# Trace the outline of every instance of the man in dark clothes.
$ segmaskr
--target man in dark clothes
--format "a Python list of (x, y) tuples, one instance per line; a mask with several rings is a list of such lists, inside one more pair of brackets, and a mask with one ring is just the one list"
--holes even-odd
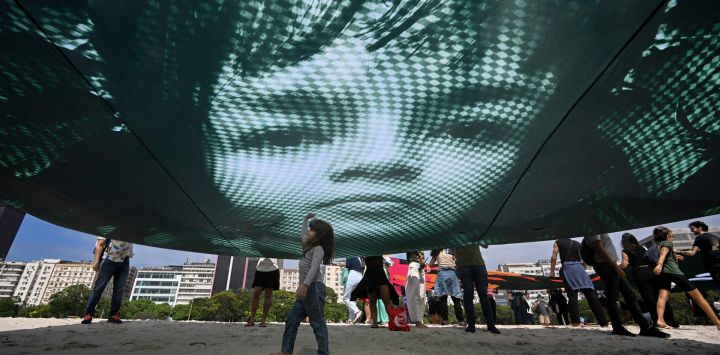
[(698, 252), (701, 254), (703, 263), (705, 270), (709, 273), (716, 285), (720, 288), (720, 238), (707, 232), (709, 229), (707, 225), (701, 221), (695, 221), (689, 224), (689, 228), (696, 236), (693, 246), (690, 251), (684, 251), (676, 250), (676, 254), (687, 256), (695, 256)]
[(568, 304), (566, 299), (563, 295), (561, 289), (554, 289), (550, 291), (550, 296), (549, 305), (555, 314), (560, 325), (570, 325)]

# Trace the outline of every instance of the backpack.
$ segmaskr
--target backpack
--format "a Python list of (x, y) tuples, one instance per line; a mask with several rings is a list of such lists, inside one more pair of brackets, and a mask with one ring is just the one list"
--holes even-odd
[(594, 251), (587, 242), (585, 238), (584, 238), (581, 244), (580, 252), (581, 258), (586, 265), (592, 266), (595, 264), (594, 259), (593, 261), (595, 252)]
[(643, 257), (644, 258), (651, 263), (651, 266), (656, 266), (659, 259), (659, 249), (657, 245), (653, 243), (652, 247), (647, 248)]

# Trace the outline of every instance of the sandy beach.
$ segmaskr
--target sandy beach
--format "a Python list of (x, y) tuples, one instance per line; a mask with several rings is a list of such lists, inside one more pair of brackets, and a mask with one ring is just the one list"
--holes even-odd
[[(497, 336), (484, 331), (473, 334), (465, 333), (461, 327), (433, 327), (422, 330), (413, 329), (409, 332), (391, 332), (384, 328), (374, 329), (361, 325), (329, 325), (331, 353), (340, 354), (548, 354), (602, 354), (615, 353), (638, 354), (720, 354), (720, 332), (713, 327), (685, 326), (668, 332), (673, 335), (669, 340), (643, 337), (629, 338), (610, 335), (608, 329), (593, 327), (578, 329), (559, 327), (550, 329), (539, 326), (499, 326), (502, 334)], [(270, 324), (267, 328), (245, 327), (243, 323), (183, 322), (163, 321), (127, 321), (121, 325), (109, 324), (102, 320), (88, 326), (79, 325), (79, 319), (44, 319), (0, 318), (0, 354), (69, 353), (78, 354), (103, 353), (188, 354), (192, 353), (233, 354), (264, 354), (279, 350), (283, 331), (283, 324)], [(315, 340), (310, 327), (305, 324), (300, 328), (294, 354), (315, 354)], [(637, 332), (637, 327), (629, 326), (630, 331)]]

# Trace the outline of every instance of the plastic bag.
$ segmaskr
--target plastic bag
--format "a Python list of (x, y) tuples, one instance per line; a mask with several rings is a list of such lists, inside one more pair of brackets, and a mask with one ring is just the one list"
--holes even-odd
[(408, 324), (408, 319), (406, 310), (402, 307), (397, 307), (393, 306), (387, 309), (389, 316), (388, 329), (391, 331), (409, 331), (410, 327)]

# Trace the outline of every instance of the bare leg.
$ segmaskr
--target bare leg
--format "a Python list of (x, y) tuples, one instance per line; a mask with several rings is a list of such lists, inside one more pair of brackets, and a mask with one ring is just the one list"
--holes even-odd
[(696, 289), (691, 291), (687, 292), (696, 303), (706, 314), (714, 323), (720, 331), (720, 320), (711, 307), (702, 295), (698, 289)]
[(272, 292), (273, 292), (272, 288), (265, 288), (264, 290), (264, 294), (263, 313), (262, 318), (261, 325), (265, 325), (267, 322), (268, 313), (272, 303)]
[(253, 289), (253, 293), (251, 303), (251, 309), (250, 316), (247, 321), (246, 325), (253, 325), (256, 317), (256, 313), (258, 306), (260, 296), (262, 291), (262, 287), (254, 287)]
[(363, 308), (365, 315), (366, 318), (365, 321), (366, 324), (370, 322), (371, 322), (371, 312), (370, 303), (371, 302), (368, 301), (364, 302)]
[(371, 323), (373, 328), (377, 328), (378, 327), (377, 320), (377, 292), (372, 292), (367, 296), (369, 296), (369, 300), (370, 316), (372, 320)]
[(670, 292), (668, 291), (670, 290), (660, 289), (657, 303), (656, 307), (657, 317), (657, 321), (656, 323), (658, 327), (663, 328), (668, 327), (664, 319), (664, 313), (669, 296)]

